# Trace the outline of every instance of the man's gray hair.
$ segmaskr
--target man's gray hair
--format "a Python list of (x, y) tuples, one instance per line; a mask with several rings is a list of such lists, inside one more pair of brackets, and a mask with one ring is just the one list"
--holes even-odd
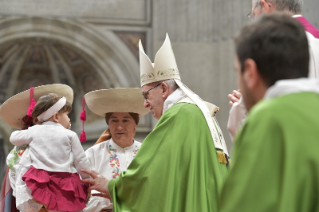
[(174, 79), (168, 79), (170, 80), (166, 80), (162, 81), (162, 82), (166, 83), (171, 90), (174, 91), (178, 88), (180, 87), (176, 84), (176, 83)]
[[(303, 0), (265, 0), (266, 2), (270, 2), (273, 4), (277, 11), (288, 11), (293, 13), (294, 14), (301, 14), (302, 10), (303, 2)], [(261, 2), (260, 4), (261, 0), (254, 0), (254, 5), (255, 7), (260, 8)]]

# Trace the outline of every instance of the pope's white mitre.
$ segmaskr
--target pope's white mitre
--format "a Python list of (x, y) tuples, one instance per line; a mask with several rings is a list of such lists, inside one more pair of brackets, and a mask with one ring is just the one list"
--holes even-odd
[(180, 81), (180, 76), (176, 62), (174, 54), (168, 34), (166, 34), (165, 40), (162, 46), (156, 54), (155, 59), (153, 64), (145, 53), (140, 39), (139, 44), (139, 48), (140, 68), (140, 74), (141, 86), (154, 82), (171, 79), (179, 79)]

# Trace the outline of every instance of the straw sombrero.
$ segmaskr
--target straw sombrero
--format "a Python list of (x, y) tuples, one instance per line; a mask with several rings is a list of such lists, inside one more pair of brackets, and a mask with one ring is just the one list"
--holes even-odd
[[(28, 109), (30, 105), (30, 89), (25, 91), (17, 94), (13, 96), (7, 100), (1, 105), (0, 110), (0, 118), (5, 122), (12, 127), (17, 129), (21, 129), (23, 125), (22, 118), (27, 115)], [(73, 100), (73, 92), (72, 88), (66, 85), (60, 84), (48, 84), (50, 85), (45, 85), (34, 88), (34, 98), (36, 102), (41, 96), (51, 93), (54, 93), (62, 97), (62, 96), (66, 97), (67, 101), (72, 104)]]
[(111, 112), (127, 112), (136, 113), (142, 116), (146, 115), (149, 111), (149, 109), (143, 106), (144, 102), (144, 98), (143, 97), (141, 88), (117, 88), (113, 89), (103, 89), (90, 92), (85, 95), (85, 101), (90, 110), (94, 113), (105, 118), (105, 114)]

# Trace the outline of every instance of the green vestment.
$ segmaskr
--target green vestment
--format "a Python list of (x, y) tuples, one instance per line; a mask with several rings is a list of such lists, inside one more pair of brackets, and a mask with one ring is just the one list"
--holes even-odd
[(319, 119), (318, 115), (319, 101), (319, 95), (311, 92), (304, 92), (290, 94), (268, 100), (263, 100), (253, 107), (250, 112), (243, 127), (237, 135), (235, 142), (232, 164), (229, 174), (221, 193), (221, 212), (306, 212), (319, 211)]
[(113, 209), (116, 212), (132, 211), (145, 212), (192, 212), (196, 211), (205, 212), (217, 211), (218, 195), (220, 191), (226, 171), (226, 165), (219, 163), (212, 138), (206, 121), (201, 111), (196, 105), (185, 103), (179, 103), (174, 105), (166, 111), (160, 119), (153, 131), (146, 137), (139, 151), (127, 170), (122, 172), (118, 178), (110, 181), (108, 185), (108, 188), (113, 201)]

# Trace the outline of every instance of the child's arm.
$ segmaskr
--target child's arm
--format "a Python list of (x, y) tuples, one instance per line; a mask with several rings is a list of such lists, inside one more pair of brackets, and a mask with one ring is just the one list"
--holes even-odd
[(74, 158), (74, 161), (75, 167), (80, 175), (82, 179), (90, 178), (91, 177), (87, 174), (80, 171), (82, 169), (90, 170), (92, 169), (90, 164), (87, 158), (79, 140), (79, 139), (75, 133), (74, 132), (74, 136), (71, 139), (71, 146)]
[(32, 139), (29, 136), (28, 130), (17, 130), (19, 131), (15, 131), (11, 134), (10, 139), (10, 141), (13, 145), (18, 146), (23, 146), (28, 144), (31, 143)]

